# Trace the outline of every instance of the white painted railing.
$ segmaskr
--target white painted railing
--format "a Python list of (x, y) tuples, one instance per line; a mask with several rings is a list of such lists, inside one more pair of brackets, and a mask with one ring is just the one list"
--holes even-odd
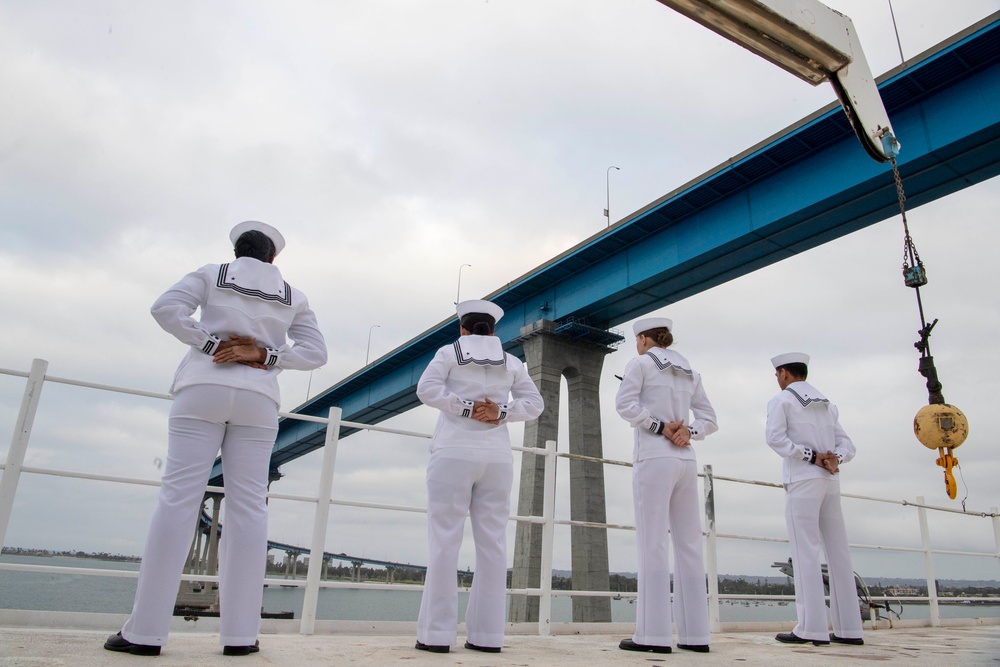
[[(316, 507), (306, 580), (264, 579), (267, 584), (304, 587), (305, 591), (299, 633), (314, 634), (319, 588), (350, 588), (380, 590), (420, 590), (417, 585), (321, 581), (330, 505), (372, 508), (381, 510), (425, 513), (427, 508), (332, 498), (340, 426), (429, 439), (428, 434), (344, 421), (339, 407), (332, 407), (327, 418), (279, 412), (282, 417), (327, 424), (319, 484), (315, 497), (269, 492), (269, 498), (311, 503)], [(933, 558), (935, 554), (986, 557), (1000, 561), (1000, 514), (995, 507), (989, 512), (960, 512), (953, 509), (928, 505), (921, 496), (916, 502), (878, 498), (844, 493), (842, 497), (916, 508), (921, 536), (921, 547), (900, 547), (852, 544), (852, 549), (924, 553), (928, 596), (887, 598), (893, 601), (926, 601), (930, 607), (930, 625), (941, 626)], [(20, 476), (24, 473), (159, 487), (160, 482), (155, 480), (69, 471), (23, 465), (44, 382), (52, 382), (164, 400), (171, 400), (170, 395), (56, 377), (47, 375), (48, 362), (35, 358), (28, 373), (0, 368), (0, 374), (27, 378), (21, 405), (0, 481), (0, 546), (5, 537)], [(542, 524), (541, 584), (538, 588), (510, 589), (508, 593), (540, 597), (538, 634), (549, 635), (552, 627), (552, 598), (559, 596), (631, 597), (636, 594), (606, 591), (552, 590), (554, 526), (586, 526), (616, 530), (634, 530), (634, 526), (555, 519), (557, 456), (629, 467), (631, 463), (556, 452), (556, 442), (548, 441), (545, 449), (516, 447), (512, 450), (544, 456), (544, 516), (510, 516), (512, 521)], [(715, 527), (715, 482), (782, 488), (778, 484), (713, 475), (712, 466), (704, 466), (701, 475), (704, 479), (706, 543), (709, 605), (713, 631), (720, 631), (719, 604), (722, 599), (765, 600), (791, 600), (793, 596), (720, 595), (718, 589), (718, 540), (788, 543), (784, 538), (718, 533)], [(927, 511), (961, 514), (991, 520), (996, 546), (995, 553), (932, 549), (927, 520)], [(0, 569), (31, 572), (66, 573), (110, 577), (138, 577), (137, 571), (0, 563)], [(217, 582), (219, 577), (212, 575), (184, 574), (183, 579), (189, 581)], [(983, 598), (948, 598), (954, 601), (979, 601)], [(206, 491), (223, 492), (222, 487), (207, 487)]]

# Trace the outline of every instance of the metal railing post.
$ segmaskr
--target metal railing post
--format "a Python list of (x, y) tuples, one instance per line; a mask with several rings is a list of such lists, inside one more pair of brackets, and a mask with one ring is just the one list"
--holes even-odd
[(717, 633), (721, 631), (719, 599), (717, 551), (717, 537), (715, 517), (714, 486), (713, 470), (711, 465), (704, 465), (703, 469), (704, 473), (704, 491), (705, 501), (704, 508), (706, 532), (706, 544), (705, 553), (708, 588), (708, 603), (710, 626), (711, 631)]
[(992, 519), (991, 519), (993, 528), (996, 550), (996, 557), (1000, 563), (1000, 515), (996, 506), (991, 508)]
[(922, 495), (917, 498), (921, 537), (925, 563), (931, 626), (940, 628), (940, 612), (938, 602), (938, 594), (936, 586), (936, 579), (930, 541), (929, 530), (925, 506), (925, 500)]
[(3, 474), (0, 478), (0, 546), (3, 545), (11, 514), (15, 495), (42, 389), (48, 364), (45, 359), (33, 359), (5, 463)]
[(543, 514), (540, 577), (539, 622), (538, 635), (548, 637), (551, 633), (552, 577), (556, 480), (557, 456), (556, 458), (557, 445), (556, 441), (548, 440), (546, 444), (546, 458), (544, 463), (543, 502)]
[(314, 520), (313, 532), (300, 627), (300, 635), (310, 635), (314, 634), (318, 599), (320, 578), (322, 573), (333, 480), (342, 414), (341, 407), (331, 407), (326, 432), (319, 486), (317, 494), (317, 504)]

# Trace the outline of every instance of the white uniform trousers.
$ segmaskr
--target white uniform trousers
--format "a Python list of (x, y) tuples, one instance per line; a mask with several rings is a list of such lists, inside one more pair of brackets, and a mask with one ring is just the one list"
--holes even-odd
[(654, 458), (636, 462), (633, 466), (633, 489), (638, 555), (638, 591), (634, 643), (669, 647), (672, 643), (672, 619), (670, 597), (670, 559), (668, 549), (668, 528), (672, 537), (675, 562), (673, 602), (673, 616), (679, 644), (709, 645), (710, 633), (701, 523), (701, 505), (698, 494), (696, 461), (676, 458)]
[(266, 559), (267, 523), (266, 491), (270, 457), (277, 431), (277, 404), (264, 394), (217, 385), (198, 385), (178, 390), (170, 413), (167, 463), (156, 508), (152, 518), (143, 555), (132, 614), (122, 629), (122, 636), (130, 642), (160, 646), (166, 642), (184, 564), (190, 548), (208, 480), (215, 459), (221, 448), (225, 483), (225, 511), (220, 549), (220, 645), (247, 646), (257, 641)]
[(841, 508), (839, 478), (830, 477), (803, 480), (786, 485), (786, 520), (793, 564), (797, 622), (793, 633), (804, 639), (825, 641), (829, 640), (829, 627), (821, 569), (822, 557), (825, 550), (828, 567), (830, 594), (830, 607), (834, 632), (838, 637), (860, 639), (863, 635), (862, 623), (846, 529)]
[(513, 471), (511, 450), (494, 450), (463, 448), (443, 448), (431, 454), (427, 469), (428, 507), (428, 564), (417, 625), (417, 639), (427, 645), (453, 645), (457, 639), (458, 601), (457, 573), (459, 552), (462, 543), (466, 514), (470, 516), (476, 554), (473, 580), (465, 616), (467, 641), (482, 647), (503, 647), (505, 625), (507, 556), (506, 546)]

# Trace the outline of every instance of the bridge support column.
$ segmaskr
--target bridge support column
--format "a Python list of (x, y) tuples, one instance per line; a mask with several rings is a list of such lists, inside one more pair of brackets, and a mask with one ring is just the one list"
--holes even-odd
[[(558, 440), (560, 378), (567, 377), (569, 407), (569, 447), (571, 453), (595, 457), (603, 457), (600, 416), (599, 383), (604, 357), (614, 349), (608, 345), (622, 340), (620, 336), (580, 324), (562, 325), (543, 320), (521, 329), (528, 371), (541, 392), (546, 408), (540, 418), (525, 425), (524, 446), (544, 448), (546, 440)], [(575, 590), (608, 590), (610, 584), (606, 528), (571, 527), (572, 585)], [(606, 523), (606, 514), (603, 464), (572, 460), (570, 464), (571, 520)], [(518, 524), (516, 531), (511, 588), (538, 588), (540, 584), (541, 552), (541, 526), (536, 524)], [(543, 516), (544, 457), (523, 454), (517, 514)], [(606, 598), (573, 597), (573, 622), (611, 622), (610, 600)], [(509, 617), (510, 622), (538, 622), (538, 597), (512, 596)]]
[(192, 543), (185, 566), (185, 573), (190, 574), (202, 574), (201, 570), (203, 559), (203, 534), (201, 530), (200, 513), (195, 528), (195, 533), (193, 537)]
[(351, 581), (357, 583), (361, 581), (361, 569), (363, 562), (353, 561), (351, 562), (352, 570), (352, 574)]
[(222, 494), (210, 493), (206, 498), (212, 501), (212, 514), (211, 529), (209, 534), (207, 559), (205, 571), (207, 575), (216, 575), (218, 566), (218, 554), (220, 511), (223, 498)]
[[(206, 495), (200, 508), (198, 514), (191, 546), (182, 574), (215, 574), (208, 570), (210, 564), (208, 556), (211, 539), (205, 539), (205, 534), (201, 523), (204, 506), (204, 502), (210, 495)], [(212, 592), (217, 590), (216, 585), (187, 580), (182, 577), (175, 602), (175, 608), (194, 608), (205, 609), (217, 604), (217, 597), (211, 597)]]
[(294, 579), (297, 573), (298, 559), (298, 555), (296, 552), (286, 551), (286, 557), (285, 562), (286, 564), (284, 578), (286, 579), (290, 578)]

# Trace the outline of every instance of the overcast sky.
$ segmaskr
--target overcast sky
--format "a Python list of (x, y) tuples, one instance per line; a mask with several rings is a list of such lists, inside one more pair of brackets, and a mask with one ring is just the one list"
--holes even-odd
[[(461, 299), (481, 297), (604, 228), (609, 165), (611, 221), (617, 221), (835, 99), (831, 87), (812, 87), (652, 0), (496, 0), (136, 3), (124, 1), (0, 3), (0, 275), (3, 342), (0, 367), (27, 372), (34, 357), (49, 360), (49, 375), (164, 392), (185, 348), (154, 323), (147, 310), (157, 296), (189, 270), (232, 257), (227, 232), (239, 220), (262, 219), (281, 229), (289, 244), (277, 261), (287, 280), (308, 295), (330, 345), (329, 364), (313, 373), (283, 373), (283, 408), (289, 409), (363, 367), (369, 346), (373, 361), (451, 314), (461, 265)], [(945, 496), (942, 471), (912, 434), (912, 417), (927, 399), (913, 344), (920, 324), (913, 292), (901, 283), (902, 229), (898, 216), (656, 312), (675, 321), (676, 346), (701, 373), (720, 420), (720, 431), (697, 446), (699, 461), (723, 476), (780, 482), (781, 460), (762, 442), (766, 401), (778, 390), (768, 359), (798, 349), (813, 355), (810, 379), (836, 403), (859, 454), (841, 473), (844, 492), (962, 508)], [(989, 269), (996, 264), (999, 183), (994, 179), (909, 212), (910, 228), (931, 280), (922, 291), (927, 318), (940, 318), (931, 341), (946, 398), (969, 416), (971, 435), (957, 455), (962, 465), (959, 493), (974, 511), (1000, 506), (995, 332), (1000, 318)], [(25, 464), (157, 479), (166, 450), (166, 403), (47, 383)], [(140, 554), (155, 497), (154, 489), (24, 474), (5, 545)], [(884, 72), (917, 54), (1000, 8), (1000, 0), (895, 0), (899, 47), (885, 0), (831, 0), (831, 6), (853, 18), (874, 73)], [(363, 433), (344, 439), (338, 455), (334, 497), (424, 506), (427, 440)], [(407, 562), (426, 563), (424, 516), (333, 507), (326, 550)], [(719, 531), (785, 538), (782, 492), (718, 483)], [(918, 519), (913, 509), (845, 500), (851, 543), (919, 547)], [(606, 362), (602, 386), (604, 450), (608, 457), (630, 461), (632, 432), (613, 410), (615, 379), (635, 352), (629, 323), (627, 340)], [(996, 551), (991, 523), (981, 517), (931, 516), (935, 547)], [(719, 541), (720, 571), (768, 575), (772, 561), (787, 559), (787, 545)], [(306, 504), (274, 499), (269, 535), (274, 540), (309, 545), (314, 510)], [(856, 568), (865, 576), (923, 576), (922, 556), (855, 550)], [(321, 454), (316, 452), (284, 467), (276, 493), (315, 494)], [(613, 523), (633, 523), (630, 471), (607, 468), (607, 514)], [(938, 576), (1000, 579), (997, 559), (938, 557)], [(0, 375), (0, 433), (12, 432), (23, 379)], [(611, 570), (635, 571), (634, 533), (610, 533)], [(421, 406), (386, 424), (430, 433), (437, 412)], [(569, 568), (569, 530), (557, 529), (555, 567)], [(562, 463), (557, 516), (568, 518), (568, 476)], [(470, 534), (460, 564), (473, 566)]]

